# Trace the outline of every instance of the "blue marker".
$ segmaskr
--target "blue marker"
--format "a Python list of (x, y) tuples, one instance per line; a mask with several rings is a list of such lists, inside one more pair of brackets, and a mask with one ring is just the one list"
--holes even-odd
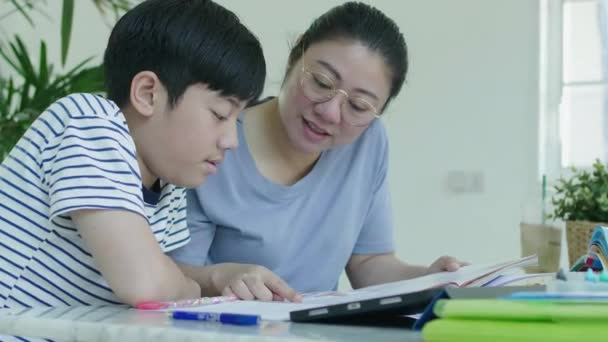
[(222, 313), (198, 312), (180, 311), (174, 311), (171, 316), (173, 319), (184, 320), (212, 321), (219, 322), (226, 324), (243, 325), (258, 325), (261, 319), (259, 315), (246, 315), (242, 314)]

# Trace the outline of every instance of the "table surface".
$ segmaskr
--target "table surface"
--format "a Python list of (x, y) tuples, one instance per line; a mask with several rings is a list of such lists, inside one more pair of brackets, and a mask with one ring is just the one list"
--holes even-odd
[(166, 313), (141, 311), (119, 306), (83, 306), (81, 307), (47, 308), (19, 309), (0, 309), (0, 334), (48, 338), (59, 341), (199, 341), (203, 338), (237, 341), (304, 341), (308, 340), (357, 341), (422, 341), (421, 334), (404, 328), (371, 327), (266, 321), (257, 326), (240, 326), (209, 322), (173, 320)]

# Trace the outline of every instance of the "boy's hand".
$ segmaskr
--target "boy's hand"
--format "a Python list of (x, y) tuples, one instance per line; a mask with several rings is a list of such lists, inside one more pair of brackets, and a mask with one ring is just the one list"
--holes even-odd
[(299, 294), (285, 283), (281, 278), (265, 267), (257, 265), (228, 263), (213, 265), (214, 271), (210, 278), (214, 286), (223, 296), (234, 295), (241, 299), (247, 300), (278, 301), (287, 300), (293, 302), (301, 302), (302, 298)]
[(446, 271), (451, 272), (458, 270), (462, 266), (470, 265), (470, 263), (461, 261), (453, 257), (449, 256), (442, 256), (430, 265), (427, 270), (427, 274), (442, 272)]

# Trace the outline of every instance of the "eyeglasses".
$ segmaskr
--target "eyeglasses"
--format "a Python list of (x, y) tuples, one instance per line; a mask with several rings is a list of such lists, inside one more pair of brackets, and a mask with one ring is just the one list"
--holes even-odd
[(329, 101), (339, 93), (344, 94), (347, 101), (342, 102), (341, 107), (341, 113), (343, 120), (353, 126), (361, 127), (369, 124), (375, 119), (380, 117), (376, 108), (367, 100), (358, 96), (350, 96), (345, 90), (337, 88), (333, 79), (321, 72), (312, 71), (306, 68), (303, 62), (302, 67), (302, 72), (300, 84), (304, 94), (309, 100), (319, 103)]

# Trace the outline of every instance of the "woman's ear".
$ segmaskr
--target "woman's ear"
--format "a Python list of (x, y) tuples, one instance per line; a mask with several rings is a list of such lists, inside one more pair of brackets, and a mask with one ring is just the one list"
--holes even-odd
[(132, 79), (130, 91), (130, 105), (140, 114), (147, 117), (154, 115), (155, 109), (159, 104), (158, 101), (162, 102), (162, 96), (161, 92), (164, 91), (164, 87), (155, 73), (150, 71), (143, 71), (136, 74)]

